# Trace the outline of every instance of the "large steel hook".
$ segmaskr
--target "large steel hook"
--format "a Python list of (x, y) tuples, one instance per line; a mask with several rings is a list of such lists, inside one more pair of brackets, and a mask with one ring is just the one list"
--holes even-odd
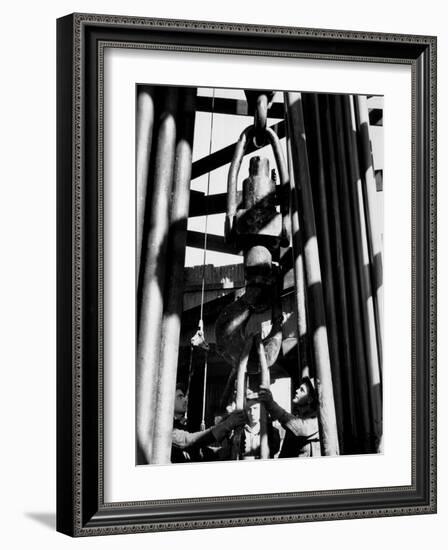
[[(289, 185), (288, 174), (279, 138), (271, 128), (265, 128), (265, 134), (272, 148), (277, 166), (280, 182), (279, 186), (270, 178), (268, 158), (252, 157), (250, 164), (249, 176), (243, 183), (243, 202), (239, 204), (237, 193), (237, 180), (242, 161), (250, 140), (254, 135), (255, 129), (253, 125), (243, 131), (238, 140), (228, 176), (228, 199), (225, 230), (226, 239), (244, 251), (244, 257), (246, 288), (244, 294), (237, 300), (223, 309), (216, 322), (215, 331), (218, 349), (222, 356), (233, 365), (237, 363), (247, 338), (260, 331), (260, 323), (265, 323), (270, 319), (268, 331), (264, 333), (263, 341), (269, 366), (274, 363), (280, 350), (282, 338), (282, 316), (278, 314), (279, 291), (280, 275), (278, 267), (273, 264), (273, 254), (281, 245), (286, 246), (286, 218), (289, 208), (284, 189)], [(280, 188), (281, 214), (276, 209), (276, 195)]]
[[(235, 224), (235, 217), (238, 205), (237, 182), (241, 164), (251, 139), (255, 137), (255, 126), (251, 125), (242, 132), (237, 142), (231, 164), (229, 169), (227, 181), (227, 209), (225, 225), (225, 237), (228, 242), (234, 242), (236, 237)], [(288, 238), (287, 233), (287, 224), (286, 219), (289, 207), (288, 200), (288, 189), (289, 181), (286, 163), (278, 136), (271, 128), (265, 127), (265, 133), (272, 148), (278, 171), (280, 183), (279, 186), (280, 206), (282, 217), (282, 233), (281, 237), (283, 246), (287, 245)]]

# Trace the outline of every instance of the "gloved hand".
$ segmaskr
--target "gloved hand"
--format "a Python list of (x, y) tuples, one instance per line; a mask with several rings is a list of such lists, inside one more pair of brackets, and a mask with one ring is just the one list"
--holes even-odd
[(231, 430), (242, 426), (246, 424), (248, 420), (247, 415), (245, 410), (234, 410), (223, 422), (227, 424), (228, 428)]
[(242, 410), (235, 410), (224, 420), (212, 428), (212, 432), (216, 440), (220, 441), (234, 429), (242, 426), (248, 422), (246, 411)]
[(272, 394), (269, 388), (261, 384), (258, 393), (258, 400), (263, 403), (267, 411), (270, 415), (272, 420), (278, 420), (283, 416), (286, 411), (275, 402), (273, 398)]
[(260, 402), (264, 404), (267, 409), (271, 406), (274, 401), (273, 398), (272, 393), (269, 388), (263, 385), (260, 385), (258, 393), (258, 398)]

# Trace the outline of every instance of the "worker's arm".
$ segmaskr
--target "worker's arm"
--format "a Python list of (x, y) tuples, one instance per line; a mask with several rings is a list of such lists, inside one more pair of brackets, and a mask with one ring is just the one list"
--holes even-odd
[(288, 412), (275, 402), (270, 390), (261, 386), (258, 393), (260, 402), (264, 403), (267, 410), (273, 420), (278, 420), (285, 429), (289, 429), (295, 436), (309, 437), (318, 431), (317, 418), (305, 419), (299, 418)]
[(280, 420), (283, 426), (288, 429), (296, 436), (308, 438), (311, 436), (318, 434), (318, 424), (317, 417), (313, 417), (304, 419), (289, 415), (289, 417), (284, 419), (284, 421)]
[(197, 432), (190, 432), (175, 428), (172, 433), (172, 444), (178, 448), (185, 449), (194, 446), (204, 446), (212, 443), (221, 441), (223, 439), (235, 428), (242, 426), (246, 423), (247, 419), (245, 411), (238, 410), (233, 412), (224, 420), (215, 426), (206, 430)]
[(187, 431), (176, 428), (174, 428), (172, 434), (172, 444), (176, 447), (181, 449), (185, 449), (190, 447), (194, 445), (207, 445), (211, 443), (215, 442), (215, 438), (212, 432), (212, 427), (204, 431), (200, 431), (191, 433)]

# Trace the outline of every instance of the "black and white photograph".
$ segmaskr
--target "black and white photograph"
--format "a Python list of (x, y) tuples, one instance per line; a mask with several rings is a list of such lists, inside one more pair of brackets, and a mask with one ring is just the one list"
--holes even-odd
[(384, 0), (365, 5), (356, 0), (226, 2), (115, 0), (32, 2), (7, 2), (2, 31), (2, 133), (2, 346), (2, 548), (28, 550), (163, 550), (276, 550), (279, 545), (331, 550), (385, 550), (397, 544), (408, 550), (441, 549), (448, 525), (448, 440), (443, 431), (448, 412), (448, 339), (443, 336), (448, 326), (448, 247), (442, 243), (448, 234), (448, 164), (443, 161), (447, 149), (448, 37), (444, 3), (434, 0), (409, 6)]
[(136, 465), (334, 457), (340, 455), (380, 454), (384, 452), (382, 361), (383, 323), (383, 96), (376, 95), (317, 93), (297, 91), (164, 86), (144, 82), (136, 86), (136, 201), (135, 208), (136, 388)]

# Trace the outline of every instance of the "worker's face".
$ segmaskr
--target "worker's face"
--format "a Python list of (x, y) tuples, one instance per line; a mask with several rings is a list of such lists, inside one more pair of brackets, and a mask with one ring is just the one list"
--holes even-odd
[(254, 425), (258, 423), (260, 420), (260, 403), (255, 403), (251, 405), (250, 405), (247, 410), (248, 420), (250, 425)]
[(175, 394), (174, 413), (178, 415), (180, 414), (184, 414), (187, 410), (188, 401), (183, 391), (179, 389), (177, 389)]
[(309, 402), (311, 398), (310, 393), (309, 387), (306, 383), (302, 383), (297, 389), (295, 395), (293, 399), (293, 403), (296, 405), (303, 405)]

